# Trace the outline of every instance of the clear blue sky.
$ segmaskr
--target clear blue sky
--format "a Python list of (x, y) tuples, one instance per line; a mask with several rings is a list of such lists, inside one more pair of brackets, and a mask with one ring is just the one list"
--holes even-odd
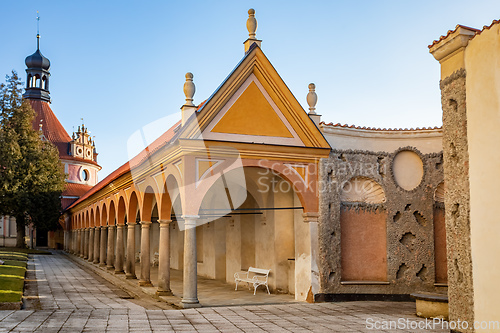
[(441, 125), (441, 113), (439, 83), (439, 64), (428, 52), (427, 45), (458, 24), (479, 28), (500, 17), (500, 0), (454, 1), (290, 1), (91, 1), (4, 1), (0, 1), (0, 75), (9, 74), (13, 68), (25, 79), (24, 58), (36, 50), (36, 10), (40, 11), (41, 52), (51, 60), (51, 107), (69, 133), (80, 124), (82, 117), (95, 138), (101, 166), (100, 180), (128, 160), (127, 139), (136, 131), (159, 118), (177, 113), (184, 101), (182, 88), (186, 71), (193, 72), (196, 86), (195, 104), (200, 103), (210, 96), (243, 56), (243, 43), (249, 35), (245, 27), (248, 8), (255, 8), (258, 22), (257, 37), (263, 40), (262, 48), (300, 103), (306, 108), (307, 85), (311, 82), (316, 83), (318, 96), (317, 110), (325, 121), (377, 127), (416, 127)]

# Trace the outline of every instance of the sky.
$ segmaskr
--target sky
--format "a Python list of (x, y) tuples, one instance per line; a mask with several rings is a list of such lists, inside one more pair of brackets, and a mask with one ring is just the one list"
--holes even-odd
[(454, 1), (395, 1), (362, 0), (354, 1), (297, 1), (293, 0), (183, 1), (150, 0), (146, 1), (21, 1), (1, 0), (0, 9), (0, 75), (6, 75), (15, 70), (26, 80), (24, 59), (36, 50), (36, 10), (40, 16), (40, 50), (51, 62), (50, 92), (52, 100), (51, 108), (70, 135), (84, 121), (96, 143), (101, 180), (129, 159), (128, 141), (137, 131), (162, 118), (177, 119), (185, 98), (182, 90), (186, 72), (193, 72), (196, 87), (195, 104), (199, 104), (209, 97), (244, 56), (243, 42), (248, 38), (246, 23), (248, 8), (255, 8), (258, 23), (257, 38), (262, 40), (262, 49), (298, 101), (307, 110), (306, 97), (309, 83), (314, 82), (318, 96), (317, 111), (325, 122), (385, 128), (400, 128), (442, 126), (439, 84), (440, 65), (429, 52), (427, 46), (458, 24), (480, 28), (500, 18), (500, 0)]

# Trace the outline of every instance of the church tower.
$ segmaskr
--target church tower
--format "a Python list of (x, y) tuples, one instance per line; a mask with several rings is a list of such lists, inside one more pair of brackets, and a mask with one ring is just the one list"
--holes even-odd
[(25, 59), (27, 76), (26, 90), (22, 97), (29, 101), (36, 114), (33, 124), (33, 128), (42, 132), (43, 137), (51, 142), (58, 148), (60, 159), (64, 166), (67, 177), (66, 180), (67, 184), (61, 200), (63, 209), (70, 205), (94, 186), (98, 181), (98, 172), (101, 168), (97, 162), (97, 154), (94, 142), (84, 124), (78, 127), (78, 131), (70, 137), (51, 109), (50, 105), (51, 99), (49, 90), (50, 62), (40, 51), (40, 35), (37, 33), (37, 50)]

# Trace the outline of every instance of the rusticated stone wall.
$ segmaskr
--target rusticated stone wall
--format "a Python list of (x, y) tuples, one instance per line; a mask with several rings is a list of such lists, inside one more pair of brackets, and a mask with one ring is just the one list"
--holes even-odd
[[(321, 189), (320, 194), (320, 216), (319, 220), (320, 238), (320, 295), (325, 299), (336, 299), (335, 295), (350, 294), (385, 294), (406, 295), (418, 291), (436, 291), (435, 281), (434, 234), (434, 193), (437, 187), (443, 180), (443, 160), (442, 153), (422, 154), (414, 147), (403, 147), (392, 153), (344, 150), (332, 150), (329, 159), (322, 160), (320, 168)], [(341, 209), (347, 206), (352, 210), (358, 210), (362, 214), (367, 211), (377, 211), (386, 213), (387, 267), (387, 279), (384, 284), (367, 281), (359, 284), (342, 282), (341, 223)], [(375, 181), (384, 189), (386, 201), (379, 203), (357, 202), (343, 203), (341, 199), (342, 191), (346, 183), (355, 177), (365, 177)], [(423, 173), (420, 183), (412, 190), (405, 190), (397, 183), (393, 168), (394, 157), (401, 152), (414, 152), (422, 162)]]
[(448, 288), (450, 315), (450, 321), (464, 320), (472, 323), (474, 319), (473, 286), (470, 231), (470, 211), (469, 168), (469, 161), (467, 135), (466, 92), (466, 72), (462, 68), (440, 82), (442, 98), (443, 118), (443, 136), (444, 178), (446, 186), (445, 205), (445, 214), (447, 241), (448, 281)]

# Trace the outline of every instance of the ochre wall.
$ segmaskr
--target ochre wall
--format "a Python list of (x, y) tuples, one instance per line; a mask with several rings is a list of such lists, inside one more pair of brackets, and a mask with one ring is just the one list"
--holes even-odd
[[(470, 41), (465, 52), (465, 58), (467, 78), (466, 83), (467, 107), (467, 131), (469, 158), (470, 206), (471, 248), (473, 263), (474, 309), (476, 321), (500, 321), (500, 282), (500, 267), (497, 257), (500, 252), (500, 243), (498, 239), (500, 232), (500, 225), (497, 212), (500, 183), (498, 175), (500, 168), (500, 154), (498, 154), (498, 145), (500, 141), (500, 43), (499, 35), (500, 25), (495, 24), (490, 29), (486, 29)], [(484, 333), (489, 330), (476, 330)]]
[(342, 281), (387, 281), (387, 251), (386, 226), (387, 212), (383, 210), (376, 210), (372, 211), (363, 209), (356, 210), (347, 208), (342, 208), (340, 214), (341, 236), (341, 253)]

